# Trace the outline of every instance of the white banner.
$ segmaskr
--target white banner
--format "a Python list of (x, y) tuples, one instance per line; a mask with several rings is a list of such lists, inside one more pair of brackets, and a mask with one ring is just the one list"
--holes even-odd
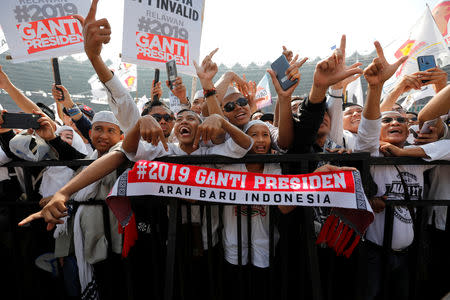
[(361, 78), (359, 77), (348, 85), (346, 89), (347, 91), (347, 102), (350, 103), (355, 103), (362, 106), (364, 105), (364, 101), (363, 92), (361, 84)]
[(271, 95), (269, 83), (268, 73), (265, 73), (264, 77), (261, 79), (257, 86), (257, 89), (255, 97), (256, 104), (258, 109), (268, 106), (272, 104), (271, 97)]
[(83, 52), (83, 42), (82, 29), (81, 24), (71, 16), (77, 14), (85, 16), (89, 10), (90, 4), (90, 0), (51, 1), (9, 0), (2, 0), (2, 8), (0, 11), (0, 18), (6, 37), (14, 63), (46, 59), (66, 55)]
[(8, 50), (8, 46), (6, 40), (6, 39), (1, 26), (0, 27), (0, 54), (1, 54)]
[(411, 74), (419, 71), (417, 60), (417, 56), (434, 55), (436, 62), (436, 64), (442, 67), (448, 64), (450, 59), (450, 52), (444, 39), (438, 28), (428, 7), (427, 7), (423, 15), (409, 31), (409, 36), (398, 40), (385, 47), (384, 52), (389, 62), (392, 63), (396, 61), (403, 56), (409, 55), (409, 59), (399, 67), (393, 77), (386, 82), (383, 88), (385, 93), (386, 92), (390, 91), (394, 86), (399, 78), (406, 74)]
[[(429, 97), (433, 97), (436, 93), (432, 85), (426, 85), (421, 88), (421, 89), (417, 91), (413, 90), (405, 99), (402, 104), (402, 106), (406, 111), (410, 111), (414, 104), (418, 101), (425, 98)], [(417, 111), (415, 108), (413, 111)]]
[(122, 84), (127, 90), (131, 92), (135, 92), (137, 89), (137, 66), (134, 64), (127, 63), (123, 62), (121, 62), (118, 67), (116, 71), (116, 73), (120, 80)]
[(129, 62), (144, 65), (165, 70), (165, 62), (174, 59), (176, 60), (178, 72), (192, 76), (196, 76), (193, 60), (199, 62), (200, 46), (202, 26), (204, 2), (203, 0), (169, 1), (146, 1), (124, 0), (124, 17), (122, 51), (122, 60)]

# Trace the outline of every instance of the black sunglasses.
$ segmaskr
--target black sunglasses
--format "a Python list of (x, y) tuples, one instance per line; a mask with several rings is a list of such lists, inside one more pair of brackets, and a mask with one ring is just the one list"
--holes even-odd
[(399, 123), (406, 123), (406, 118), (402, 117), (395, 117), (397, 118), (390, 117), (386, 117), (381, 119), (382, 123), (390, 123), (394, 120), (395, 120)]
[(156, 113), (151, 115), (153, 116), (152, 117), (158, 122), (160, 122), (162, 118), (163, 119), (167, 122), (169, 122), (173, 120), (174, 119), (171, 115), (167, 114), (162, 114), (164, 115)]
[(412, 120), (414, 122), (418, 120), (418, 118), (416, 117), (411, 117), (413, 118), (409, 118), (410, 123)]
[(223, 107), (224, 111), (226, 112), (230, 112), (234, 110), (236, 106), (236, 104), (242, 107), (247, 105), (248, 104), (248, 100), (245, 98), (240, 98), (235, 101), (231, 101), (226, 103)]

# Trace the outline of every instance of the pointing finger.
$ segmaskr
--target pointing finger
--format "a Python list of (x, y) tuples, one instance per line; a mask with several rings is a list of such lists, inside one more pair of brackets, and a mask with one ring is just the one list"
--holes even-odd
[(96, 13), (97, 9), (97, 5), (99, 0), (93, 0), (89, 11), (87, 17), (86, 15), (86, 20), (87, 22), (91, 22), (91, 21), (95, 20)]
[(342, 53), (344, 58), (345, 58), (345, 54), (346, 42), (346, 36), (344, 33), (341, 38), (340, 49)]
[(396, 69), (406, 61), (409, 57), (410, 56), (405, 56), (401, 57), (400, 60), (399, 58), (395, 64), (394, 62), (394, 65)]
[(194, 149), (197, 149), (199, 144), (200, 139), (202, 132), (200, 131), (202, 131), (201, 127), (198, 127), (196, 133), (193, 144)]
[(219, 49), (220, 48), (218, 48), (214, 49), (209, 55), (208, 54), (209, 58), (212, 58), (214, 55)]
[(39, 211), (39, 212), (32, 214), (27, 217), (18, 223), (18, 226), (22, 226), (31, 222), (35, 220), (43, 218), (42, 211)]
[(377, 41), (375, 41), (374, 44), (376, 49), (377, 55), (380, 59), (384, 59), (385, 61), (385, 58), (383, 50), (379, 42)]

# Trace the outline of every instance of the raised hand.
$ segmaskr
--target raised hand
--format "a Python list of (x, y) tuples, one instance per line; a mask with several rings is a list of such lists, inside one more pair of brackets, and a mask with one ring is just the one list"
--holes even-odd
[(96, 20), (96, 16), (97, 6), (99, 0), (93, 0), (88, 14), (85, 19), (79, 15), (72, 16), (79, 21), (83, 27), (84, 46), (87, 56), (91, 59), (100, 56), (103, 44), (107, 44), (110, 40), (111, 30), (110, 24), (106, 18)]
[[(173, 83), (173, 89), (171, 90), (174, 95), (179, 99), (181, 103), (185, 103), (182, 101), (186, 99), (186, 87), (183, 83), (182, 78), (178, 76), (174, 82)], [(170, 86), (169, 81), (166, 81), (166, 85), (170, 88)]]
[(2, 66), (0, 64), (0, 87), (1, 89), (5, 89), (12, 85), (11, 80), (10, 82), (9, 78), (6, 73), (2, 70)]
[[(62, 103), (64, 107), (69, 108), (73, 107), (74, 103), (72, 100), (70, 95), (67, 89), (62, 85), (57, 85), (53, 84), (52, 87), (52, 95), (54, 99), (57, 103)], [(64, 99), (63, 101), (59, 101), (61, 98), (64, 93)], [(59, 91), (57, 88), (57, 87), (60, 89)], [(62, 91), (62, 92), (60, 91), (61, 89)]]
[(423, 85), (422, 81), (419, 78), (418, 73), (413, 73), (415, 74), (408, 75), (404, 75), (400, 81), (398, 85), (402, 92), (407, 92), (413, 89), (420, 90)]
[(286, 70), (286, 74), (289, 80), (293, 81), (297, 79), (297, 81), (295, 84), (285, 91), (281, 86), (276, 77), (276, 73), (271, 69), (267, 69), (267, 73), (268, 72), (272, 80), (272, 82), (279, 97), (290, 100), (293, 93), (296, 88), (300, 82), (301, 78), (301, 74), (298, 69), (306, 62), (308, 58), (304, 58), (300, 61), (298, 61), (298, 54), (290, 61), (290, 67)]
[[(199, 66), (196, 61), (193, 62), (196, 69), (197, 75), (201, 83), (203, 88), (206, 89), (212, 88), (214, 86), (209, 86), (210, 84), (212, 85), (212, 80), (218, 71), (218, 68), (216, 64), (212, 60), (213, 55), (218, 51), (218, 48), (214, 49), (209, 55), (206, 56), (202, 62), (203, 63)], [(209, 85), (206, 87), (203, 85), (205, 84)]]
[(282, 46), (283, 51), (282, 53), (286, 58), (288, 62), (292, 62), (291, 61), (293, 57), (293, 53), (290, 49), (289, 51), (285, 46)]
[(388, 80), (395, 72), (401, 64), (408, 59), (408, 56), (403, 56), (393, 64), (389, 64), (386, 59), (384, 55), (383, 49), (378, 41), (374, 42), (374, 43), (378, 57), (374, 58), (373, 62), (364, 70), (364, 76), (366, 80), (370, 86), (382, 86), (386, 80)]
[(314, 75), (313, 83), (315, 87), (325, 90), (329, 87), (347, 78), (356, 74), (362, 74), (362, 70), (357, 67), (361, 65), (360, 63), (356, 63), (350, 66), (345, 66), (345, 59), (346, 37), (344, 34), (341, 39), (340, 47), (334, 51), (334, 53), (328, 58), (319, 62), (316, 66), (315, 70)]
[(149, 99), (154, 99), (155, 94), (159, 100), (160, 99), (161, 99), (163, 93), (161, 85), (161, 82), (154, 83), (154, 79), (152, 82), (151, 89), (151, 98)]
[(46, 115), (42, 112), (33, 110), (33, 114), (38, 114), (42, 117), (36, 121), (40, 124), (40, 127), (34, 131), (41, 137), (41, 138), (47, 141), (51, 140), (55, 138), (56, 138), (55, 129), (52, 125), (53, 121)]
[(437, 93), (441, 90), (446, 87), (447, 83), (447, 73), (438, 67), (436, 67), (425, 71), (421, 71), (414, 74), (421, 80), (429, 80), (426, 82), (422, 84), (425, 85), (433, 84), (435, 88), (436, 93)]

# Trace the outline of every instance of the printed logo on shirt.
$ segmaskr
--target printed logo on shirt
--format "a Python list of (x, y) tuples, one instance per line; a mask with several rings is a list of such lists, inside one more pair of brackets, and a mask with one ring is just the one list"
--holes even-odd
[[(413, 174), (406, 172), (401, 172), (401, 176), (402, 175), (408, 190), (407, 191), (409, 194), (411, 200), (420, 200), (421, 198), (423, 188), (417, 181), (417, 176)], [(390, 183), (386, 183), (386, 192), (387, 200), (400, 200), (404, 199), (404, 188), (399, 173), (395, 177), (399, 180), (394, 180)], [(404, 206), (396, 206), (394, 210), (394, 216), (399, 220), (404, 223), (410, 224), (412, 221), (408, 208)]]
[(151, 225), (144, 222), (139, 222), (137, 226), (138, 231), (142, 233), (149, 234), (151, 233)]
[[(263, 217), (265, 217), (267, 214), (266, 207), (262, 205), (251, 205), (251, 212), (250, 210), (251, 217), (255, 217), (259, 215)], [(241, 216), (247, 216), (247, 207), (241, 207)], [(234, 216), (237, 216), (238, 214), (238, 209), (236, 205), (234, 208)]]
[[(417, 176), (413, 174), (406, 172), (401, 172), (402, 175), (407, 187), (409, 195), (411, 200), (420, 200), (421, 198), (423, 188), (417, 181)], [(386, 183), (386, 191), (385, 196), (386, 194), (388, 200), (399, 200), (404, 199), (404, 188), (399, 174), (396, 175), (398, 180), (394, 180), (390, 183)]]

